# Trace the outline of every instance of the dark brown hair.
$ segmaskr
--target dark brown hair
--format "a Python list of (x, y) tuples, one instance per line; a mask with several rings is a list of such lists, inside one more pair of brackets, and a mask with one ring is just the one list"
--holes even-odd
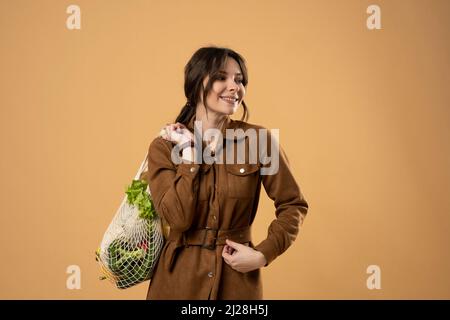
[[(246, 88), (248, 81), (248, 74), (244, 58), (236, 52), (228, 48), (216, 47), (204, 47), (197, 50), (188, 62), (184, 70), (184, 90), (187, 101), (175, 121), (187, 125), (196, 112), (196, 107), (200, 99), (200, 95), (203, 89), (203, 101), (206, 109), (206, 97), (212, 88), (212, 84), (220, 77), (219, 71), (223, 70), (227, 58), (230, 57), (237, 61), (242, 73), (242, 83)], [(248, 108), (243, 100), (242, 103), (244, 111), (241, 121), (247, 121), (249, 116)], [(209, 76), (208, 83), (203, 88), (203, 82), (206, 76)]]

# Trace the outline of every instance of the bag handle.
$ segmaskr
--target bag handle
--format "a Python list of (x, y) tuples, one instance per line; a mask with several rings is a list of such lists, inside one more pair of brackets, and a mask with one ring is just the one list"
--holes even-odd
[[(142, 162), (140, 167), (134, 179), (135, 180), (139, 180), (140, 178), (141, 173), (142, 173), (146, 166), (148, 161), (148, 153), (147, 153), (145, 158)], [(117, 216), (121, 213), (122, 209), (122, 208), (127, 202), (128, 195), (125, 195), (121, 203), (116, 212), (115, 216)], [(146, 190), (150, 195), (150, 189), (148, 184)]]
[(143, 161), (142, 162), (140, 167), (134, 179), (135, 180), (139, 180), (141, 173), (143, 172), (147, 165), (148, 161), (148, 151)]

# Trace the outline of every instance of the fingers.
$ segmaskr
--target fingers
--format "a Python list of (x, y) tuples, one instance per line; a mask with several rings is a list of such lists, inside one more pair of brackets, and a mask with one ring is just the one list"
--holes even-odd
[(167, 138), (167, 132), (165, 128), (162, 128), (159, 133), (159, 137), (160, 136), (164, 138)]
[(165, 125), (161, 130), (161, 131), (164, 130), (168, 133), (172, 131), (175, 131), (184, 127), (183, 126), (181, 123), (171, 124), (169, 123)]
[(178, 130), (182, 130), (181, 129), (174, 127), (176, 126), (172, 124), (168, 124), (160, 130), (159, 135), (160, 136), (166, 140), (174, 142), (177, 142), (175, 138), (176, 137), (175, 133), (179, 135), (182, 133)]
[(229, 253), (224, 250), (222, 253), (222, 257), (227, 261), (228, 264), (229, 262), (232, 257)]
[(235, 250), (227, 245), (225, 245), (223, 249), (223, 254), (224, 252), (227, 256), (228, 257), (232, 257), (234, 252), (236, 252)]
[(237, 250), (235, 250), (231, 247), (227, 245), (225, 245), (224, 248), (228, 254), (233, 255), (233, 253)]
[(180, 130), (187, 128), (181, 123), (178, 122), (174, 124), (170, 124), (169, 126), (171, 130), (178, 131), (182, 131)]
[(250, 247), (227, 239), (222, 252), (222, 256), (226, 264), (236, 271), (244, 273), (260, 268), (266, 264), (266, 258), (261, 259), (263, 254)]
[(160, 130), (159, 135), (161, 137), (165, 139), (166, 140), (178, 143), (184, 139), (184, 140), (188, 140), (192, 141), (193, 140), (193, 136), (192, 134), (187, 128), (184, 124), (178, 122), (171, 124), (169, 123)]
[(222, 252), (222, 256), (225, 262), (229, 265), (231, 264), (232, 255), (230, 254), (229, 250), (226, 245), (225, 245)]
[(231, 264), (235, 257), (234, 255), (238, 252), (237, 251), (231, 247), (227, 245), (224, 245), (224, 247), (222, 251), (222, 256), (227, 263), (230, 264)]
[(232, 248), (237, 251), (239, 251), (243, 245), (232, 241), (228, 239), (226, 239), (226, 244)]
[(230, 240), (226, 239), (226, 243), (228, 244), (225, 244), (222, 252), (222, 256), (227, 264), (233, 267), (234, 265), (233, 261), (234, 261), (235, 256), (238, 252), (239, 246), (241, 246), (241, 244), (234, 242)]

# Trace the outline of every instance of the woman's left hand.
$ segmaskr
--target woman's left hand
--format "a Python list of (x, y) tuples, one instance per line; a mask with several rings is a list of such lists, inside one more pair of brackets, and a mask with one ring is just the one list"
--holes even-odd
[(262, 253), (252, 248), (242, 244), (238, 243), (232, 241), (227, 239), (224, 247), (222, 252), (222, 256), (224, 260), (230, 267), (239, 272), (245, 273), (251, 271), (258, 269), (266, 265), (266, 259)]
[(168, 124), (160, 130), (159, 136), (168, 141), (175, 142), (173, 143), (179, 144), (183, 144), (189, 141), (193, 141), (194, 137), (192, 133), (186, 128), (186, 126), (181, 123), (178, 122), (174, 124)]

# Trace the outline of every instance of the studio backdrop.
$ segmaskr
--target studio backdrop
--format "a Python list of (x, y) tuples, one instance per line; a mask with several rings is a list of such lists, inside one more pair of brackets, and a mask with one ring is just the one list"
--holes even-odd
[[(450, 19), (450, 2), (446, 0), (346, 1), (252, 0), (209, 1), (143, 0), (124, 1), (90, 0), (0, 0), (0, 175), (1, 214), (0, 219), (0, 299), (145, 299), (148, 281), (123, 291), (100, 279), (101, 273), (94, 254), (129, 184), (152, 141), (166, 123), (172, 123), (186, 100), (183, 91), (183, 67), (198, 48), (212, 45), (233, 48), (246, 59), (249, 75), (246, 100), (250, 113), (248, 122), (279, 130), (279, 140), (287, 154), (291, 169), (310, 207), (295, 243), (262, 271), (265, 299), (381, 299), (450, 298), (450, 143)], [(252, 230), (255, 244), (267, 237), (267, 227), (275, 217), (274, 202), (262, 191), (258, 212)], [(242, 117), (242, 107), (232, 118)]]

